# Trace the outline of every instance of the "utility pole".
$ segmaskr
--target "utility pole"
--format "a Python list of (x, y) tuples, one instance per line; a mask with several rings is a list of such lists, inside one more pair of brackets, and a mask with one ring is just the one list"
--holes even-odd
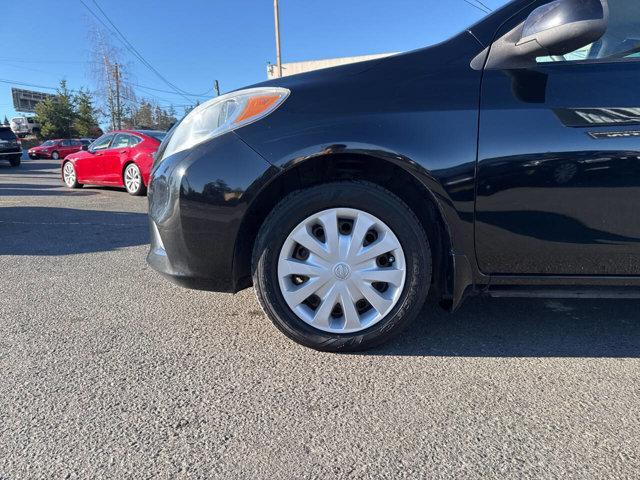
[(120, 87), (120, 76), (119, 65), (120, 64), (116, 63), (114, 73), (115, 78), (116, 98), (116, 125), (118, 129), (122, 129), (121, 114), (121, 110)]
[(217, 96), (220, 96), (220, 91), (219, 84), (218, 80), (215, 80), (214, 85), (214, 89), (216, 93)]
[(274, 10), (275, 24), (276, 46), (276, 52), (277, 58), (276, 65), (277, 77), (280, 78), (282, 77), (282, 70), (281, 53), (280, 40), (279, 13), (278, 0), (274, 0)]

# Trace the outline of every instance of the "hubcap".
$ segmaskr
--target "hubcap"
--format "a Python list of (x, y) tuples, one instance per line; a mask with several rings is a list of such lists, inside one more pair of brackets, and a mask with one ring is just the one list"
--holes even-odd
[(73, 166), (70, 162), (68, 162), (64, 165), (63, 174), (64, 180), (66, 184), (66, 185), (70, 187), (74, 185), (76, 177), (75, 172), (75, 170)]
[(137, 191), (139, 189), (141, 181), (139, 169), (133, 164), (127, 167), (125, 171), (125, 185), (128, 191), (133, 192)]
[(278, 277), (281, 292), (287, 304), (298, 317), (308, 324), (322, 331), (341, 334), (358, 332), (370, 327), (385, 318), (396, 304), (402, 293), (406, 277), (406, 265), (403, 250), (397, 237), (386, 224), (374, 216), (360, 210), (348, 208), (334, 208), (314, 214), (295, 227), (285, 241), (279, 256)]

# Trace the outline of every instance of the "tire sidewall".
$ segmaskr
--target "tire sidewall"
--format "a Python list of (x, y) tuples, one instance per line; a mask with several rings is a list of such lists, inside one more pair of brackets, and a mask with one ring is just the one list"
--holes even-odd
[[(360, 182), (340, 182), (316, 187), (291, 194), (278, 205), (264, 223), (254, 251), (254, 283), (259, 301), (276, 326), (290, 338), (304, 345), (320, 350), (339, 351), (352, 351), (372, 347), (388, 340), (414, 319), (426, 299), (431, 281), (431, 257), (429, 243), (419, 222), (411, 210), (397, 197), (376, 185)], [(334, 334), (316, 329), (299, 318), (286, 303), (279, 286), (277, 266), (281, 249), (290, 232), (303, 221), (312, 215), (329, 208), (351, 208), (360, 210), (375, 216), (387, 225), (399, 240), (405, 256), (406, 266), (406, 279), (403, 291), (392, 311), (376, 324), (360, 332), (345, 334)]]
[[(145, 188), (144, 183), (142, 179), (142, 174), (140, 169), (136, 163), (130, 163), (125, 166), (123, 173), (123, 181), (126, 191), (131, 195), (136, 196), (141, 195)], [(127, 187), (125, 178), (127, 170), (131, 168), (135, 168), (137, 171), (140, 178), (140, 182), (137, 190), (133, 191)]]
[(54, 160), (58, 160), (60, 157), (59, 153), (56, 151), (55, 150), (52, 154), (52, 159)]

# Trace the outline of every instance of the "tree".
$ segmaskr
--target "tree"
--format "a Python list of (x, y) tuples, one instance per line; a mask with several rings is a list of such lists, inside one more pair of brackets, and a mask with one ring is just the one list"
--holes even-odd
[(168, 130), (177, 120), (175, 116), (175, 110), (172, 106), (167, 110), (162, 108), (154, 102), (143, 99), (137, 106), (128, 108), (126, 116), (122, 120), (126, 128), (144, 128), (151, 129)]
[(127, 117), (131, 118), (131, 113), (137, 103), (136, 95), (131, 86), (130, 67), (122, 63), (122, 52), (112, 44), (107, 34), (102, 30), (94, 25), (90, 30), (89, 35), (90, 39), (92, 62), (90, 62), (92, 75), (96, 82), (96, 94), (102, 111), (104, 111), (109, 121), (111, 129), (115, 129), (121, 125), (126, 127)]
[(144, 99), (141, 103), (139, 108), (136, 113), (134, 118), (135, 122), (135, 126), (139, 128), (153, 128), (154, 124), (152, 105)]
[(53, 138), (53, 137), (66, 138), (72, 137), (74, 132), (73, 128), (75, 117), (73, 98), (66, 85), (66, 80), (62, 80), (56, 94), (37, 104), (35, 109), (38, 123), (41, 125), (41, 133), (44, 137)]
[(198, 99), (194, 105), (184, 107), (184, 113), (185, 117), (187, 115), (194, 109), (200, 105), (200, 101)]
[(77, 107), (74, 125), (75, 133), (81, 137), (94, 137), (99, 130), (97, 116), (97, 112), (93, 105), (93, 100), (90, 94), (86, 91), (81, 89), (75, 97), (75, 102)]
[(6, 115), (4, 117), (3, 125), (8, 126), (10, 124), (8, 119)]
[(168, 130), (177, 120), (175, 116), (175, 110), (172, 106), (167, 110), (163, 109), (156, 105), (154, 113), (154, 128), (161, 130)]

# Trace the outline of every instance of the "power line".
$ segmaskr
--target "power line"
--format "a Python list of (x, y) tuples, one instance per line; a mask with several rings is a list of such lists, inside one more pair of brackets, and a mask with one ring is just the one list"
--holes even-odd
[(117, 33), (116, 37), (125, 47), (132, 54), (144, 65), (166, 84), (177, 94), (189, 101), (193, 101), (191, 98), (187, 97), (188, 93), (183, 91), (164, 77), (156, 68), (152, 66), (128, 40), (125, 35), (121, 32), (105, 12), (95, 0), (92, 1), (113, 29), (109, 28), (102, 20), (83, 0), (79, 0), (86, 9), (114, 36), (114, 29)]
[[(178, 95), (176, 92), (167, 90), (160, 89), (141, 84), (131, 81), (125, 80), (121, 78), (119, 82), (123, 83), (140, 88), (151, 91), (165, 93), (173, 95)], [(53, 75), (64, 76), (54, 72), (17, 65), (13, 65), (9, 63), (3, 62), (5, 66), (6, 65), (14, 68), (48, 74)], [(202, 94), (200, 95), (192, 95), (203, 98), (211, 98), (211, 95)], [(98, 62), (87, 62), (90, 63), (100, 63)], [(52, 86), (47, 88), (53, 88)], [(210, 89), (211, 92), (214, 89)], [(190, 101), (193, 99), (187, 99)], [(2, 61), (1, 57), (0, 61)]]
[[(22, 86), (26, 87), (43, 89), (48, 90), (57, 91), (59, 87), (55, 87), (17, 81), (5, 79), (0, 78), (0, 83)], [(174, 107), (186, 107), (193, 106), (195, 102), (188, 100), (191, 102), (188, 104), (176, 104), (167, 99), (163, 99), (159, 97), (153, 97), (149, 99), (154, 101), (161, 100), (168, 103), (161, 104), (160, 102), (156, 102), (159, 106), (163, 108)], [(79, 93), (81, 90), (71, 89), (67, 89), (71, 93)], [(146, 100), (143, 98), (139, 100), (135, 100), (135, 104), (139, 104)], [(134, 101), (131, 98), (127, 98), (127, 101), (132, 102)]]
[(462, 1), (475, 8), (486, 14), (490, 13), (490, 10), (487, 9), (489, 8), (485, 6), (481, 6), (475, 3), (473, 3), (469, 0), (462, 0)]
[(56, 63), (61, 64), (59, 63), (82, 64), (90, 64), (101, 63), (99, 62), (91, 61), (69, 60), (53, 60), (49, 59), (45, 60), (29, 60), (21, 58), (9, 57), (0, 57), (0, 61), (4, 62), (9, 61), (7, 62), (28, 63), (36, 64), (47, 63)]
[(482, 1), (480, 0), (474, 0), (474, 1), (482, 6), (490, 12), (494, 11)]

